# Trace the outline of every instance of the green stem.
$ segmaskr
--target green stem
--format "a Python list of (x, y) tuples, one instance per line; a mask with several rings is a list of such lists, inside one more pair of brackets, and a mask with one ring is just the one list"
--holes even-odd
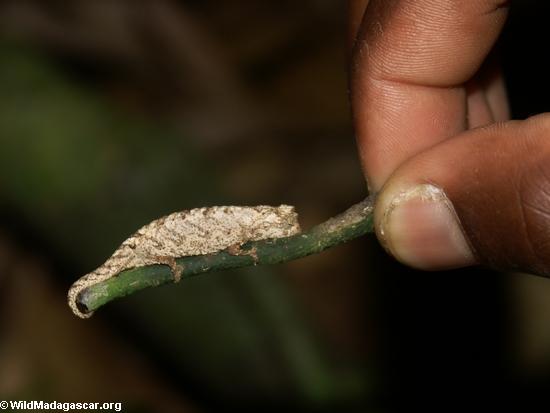
[[(306, 232), (289, 237), (250, 242), (242, 245), (238, 251), (227, 249), (214, 254), (182, 257), (176, 260), (177, 265), (182, 268), (181, 279), (208, 272), (264, 264), (278, 264), (317, 253), (333, 246), (338, 245), (373, 231), (373, 213), (374, 196), (369, 196), (363, 201), (353, 206), (341, 214), (334, 217)], [(93, 285), (83, 290), (77, 298), (77, 305), (82, 312), (87, 313), (94, 311), (105, 304), (117, 298), (128, 295), (148, 287), (154, 287), (174, 281), (174, 275), (167, 265), (152, 265), (125, 270), (115, 277)]]

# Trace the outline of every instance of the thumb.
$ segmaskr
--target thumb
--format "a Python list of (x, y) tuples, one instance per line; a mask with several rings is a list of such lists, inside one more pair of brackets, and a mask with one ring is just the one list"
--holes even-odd
[(540, 115), (524, 121), (511, 121), (469, 131), (433, 147), (406, 162), (392, 175), (380, 192), (375, 209), (375, 223), (378, 237), (387, 250), (403, 263), (417, 268), (431, 270), (460, 267), (478, 263), (502, 270), (518, 270), (550, 276), (550, 115)]

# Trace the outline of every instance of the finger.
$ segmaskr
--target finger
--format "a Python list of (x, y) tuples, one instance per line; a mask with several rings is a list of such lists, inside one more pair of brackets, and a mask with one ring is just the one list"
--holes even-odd
[(483, 84), (477, 81), (470, 81), (465, 87), (467, 98), (467, 128), (474, 128), (490, 124), (494, 122), (494, 118), (492, 110), (488, 100), (486, 91)]
[(369, 0), (348, 0), (348, 40), (349, 50), (353, 49), (358, 32)]
[(401, 261), (417, 268), (438, 269), (463, 266), (478, 262), (497, 269), (520, 270), (540, 274), (550, 275), (550, 161), (550, 115), (542, 115), (523, 121), (512, 121), (472, 130), (436, 146), (411, 159), (400, 167), (385, 185), (377, 201), (375, 219), (378, 236), (389, 251)]
[(466, 126), (466, 94), (462, 85), (475, 74), (496, 40), (506, 18), (506, 8), (501, 0), (472, 0), (468, 1), (446, 0), (437, 1), (423, 0), (371, 0), (362, 22), (352, 61), (351, 86), (354, 120), (361, 159), (368, 179), (373, 189), (377, 190), (400, 163), (423, 150), (464, 130)]
[(496, 121), (503, 121), (508, 120), (510, 115), (508, 105), (504, 80), (498, 63), (493, 54), (484, 64), (473, 79), (466, 84), (467, 102), (468, 114), (467, 112), (468, 127), (471, 128), (483, 126)]
[(491, 77), (490, 81), (485, 85), (486, 94), (486, 98), (493, 115), (495, 121), (502, 122), (510, 119), (510, 111), (504, 78), (500, 70), (495, 70)]

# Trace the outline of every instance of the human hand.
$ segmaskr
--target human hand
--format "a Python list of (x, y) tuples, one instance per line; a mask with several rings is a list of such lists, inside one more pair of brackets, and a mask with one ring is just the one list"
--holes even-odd
[(403, 263), (422, 269), (444, 269), (481, 263), (497, 269), (520, 270), (550, 276), (550, 115), (541, 115), (522, 121), (510, 121), (505, 90), (501, 75), (487, 59), (507, 17), (507, 2), (495, 0), (369, 0), (350, 0), (350, 42), (352, 46), (350, 78), (352, 107), (360, 156), (371, 191), (380, 191), (375, 209), (375, 222), (378, 237), (387, 250)]

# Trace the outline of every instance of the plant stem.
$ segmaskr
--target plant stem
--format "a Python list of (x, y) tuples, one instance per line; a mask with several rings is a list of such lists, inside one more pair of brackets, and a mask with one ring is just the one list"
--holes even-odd
[[(289, 237), (249, 242), (241, 246), (237, 251), (229, 248), (214, 254), (182, 257), (176, 260), (177, 265), (182, 268), (181, 279), (208, 272), (264, 264), (278, 264), (317, 253), (333, 246), (338, 245), (373, 231), (373, 215), (374, 197), (370, 196), (344, 212), (314, 227), (308, 231)], [(77, 305), (82, 312), (87, 313), (94, 311), (105, 304), (117, 298), (131, 294), (145, 288), (158, 286), (174, 281), (174, 275), (169, 267), (165, 265), (151, 265), (126, 270), (114, 277), (84, 289), (77, 298)]]

